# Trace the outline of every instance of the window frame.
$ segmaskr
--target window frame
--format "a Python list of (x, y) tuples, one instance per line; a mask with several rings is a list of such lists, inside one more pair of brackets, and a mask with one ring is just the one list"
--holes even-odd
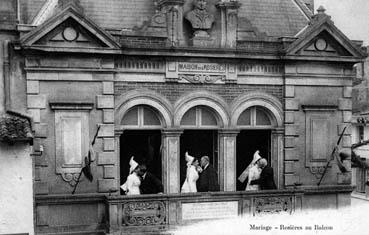
[[(243, 111), (242, 112), (239, 116), (236, 123), (237, 125), (237, 127), (244, 129), (271, 129), (275, 128), (276, 124), (276, 123), (273, 117), (268, 111), (267, 109), (261, 106), (256, 105), (254, 106), (249, 107)], [(257, 109), (259, 109), (267, 115), (271, 124), (269, 125), (258, 125), (256, 124), (257, 118)], [(250, 110), (250, 125), (242, 125), (238, 124), (238, 122), (240, 118), (247, 110)]]
[[(180, 122), (180, 126), (185, 129), (195, 129), (193, 130), (202, 129), (210, 129), (210, 130), (214, 129), (218, 129), (220, 125), (219, 124), (219, 119), (214, 111), (210, 108), (206, 106), (202, 105), (197, 105), (199, 106), (190, 107), (192, 108), (188, 109), (182, 117), (181, 121)], [(211, 114), (212, 114), (216, 122), (216, 125), (203, 125), (202, 121), (203, 115), (202, 116), (203, 109), (205, 109)], [(183, 117), (190, 111), (193, 109), (195, 109), (195, 125), (186, 125), (182, 124)]]
[[(163, 122), (157, 110), (148, 105), (136, 105), (130, 109), (124, 114), (122, 119), (121, 120), (120, 125), (119, 125), (121, 129), (148, 129), (146, 130), (161, 129), (163, 126)], [(154, 113), (159, 121), (160, 125), (145, 125), (144, 122), (144, 110), (145, 108), (148, 109)], [(133, 109), (134, 109), (137, 108), (137, 125), (126, 125), (122, 124), (126, 114)]]

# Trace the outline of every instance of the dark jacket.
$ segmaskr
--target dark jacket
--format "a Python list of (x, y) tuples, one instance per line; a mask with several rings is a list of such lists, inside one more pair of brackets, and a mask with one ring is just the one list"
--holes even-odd
[(147, 171), (144, 179), (142, 179), (140, 186), (141, 194), (156, 194), (162, 192), (163, 192), (163, 186), (160, 180), (155, 177), (154, 175)]
[(275, 189), (277, 188), (275, 183), (274, 180), (273, 168), (269, 167), (270, 166), (265, 166), (260, 175), (260, 178), (256, 180), (252, 180), (250, 183), (251, 185), (258, 184), (260, 185), (260, 189), (262, 190)]
[(213, 167), (210, 165), (208, 165), (208, 167), (200, 173), (199, 178), (196, 183), (197, 187), (197, 191), (200, 192), (219, 191), (219, 186), (218, 181), (217, 174)]

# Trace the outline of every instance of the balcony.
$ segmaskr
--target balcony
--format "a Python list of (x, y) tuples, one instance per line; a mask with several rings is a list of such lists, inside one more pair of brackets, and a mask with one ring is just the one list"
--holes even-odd
[(177, 194), (166, 195), (162, 194), (154, 195), (124, 196), (107, 196), (106, 200), (109, 212), (109, 234), (138, 233), (142, 233), (156, 231), (164, 231), (174, 229), (179, 226), (189, 224), (203, 220), (214, 219), (231, 218), (244, 215), (259, 215), (273, 213), (293, 214), (294, 212), (302, 209), (303, 190), (270, 190), (272, 191), (244, 192), (223, 192), (199, 193)]

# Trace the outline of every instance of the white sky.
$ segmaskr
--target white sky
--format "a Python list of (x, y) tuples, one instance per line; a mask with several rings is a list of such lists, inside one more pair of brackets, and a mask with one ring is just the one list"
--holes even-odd
[(364, 45), (369, 45), (369, 0), (315, 0), (315, 9), (322, 5), (327, 9), (326, 14), (330, 15), (335, 24), (349, 39), (354, 40), (360, 40), (364, 41)]

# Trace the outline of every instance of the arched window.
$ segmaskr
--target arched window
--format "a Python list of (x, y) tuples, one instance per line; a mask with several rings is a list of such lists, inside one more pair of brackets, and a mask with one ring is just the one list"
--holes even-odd
[(205, 106), (197, 106), (188, 110), (183, 116), (181, 122), (181, 126), (186, 127), (192, 127), (201, 128), (199, 127), (206, 128), (213, 128), (218, 126), (217, 117), (213, 114), (215, 113)]
[(121, 124), (122, 125), (126, 128), (144, 128), (142, 127), (149, 128), (156, 128), (161, 127), (161, 122), (159, 116), (158, 116), (156, 111), (149, 106), (145, 105), (139, 105), (141, 106), (136, 106), (127, 111), (127, 112), (122, 119)]
[(242, 112), (238, 119), (237, 124), (238, 126), (249, 127), (253, 127), (268, 128), (273, 127), (275, 122), (269, 113), (263, 107), (259, 106), (254, 106), (249, 108)]

